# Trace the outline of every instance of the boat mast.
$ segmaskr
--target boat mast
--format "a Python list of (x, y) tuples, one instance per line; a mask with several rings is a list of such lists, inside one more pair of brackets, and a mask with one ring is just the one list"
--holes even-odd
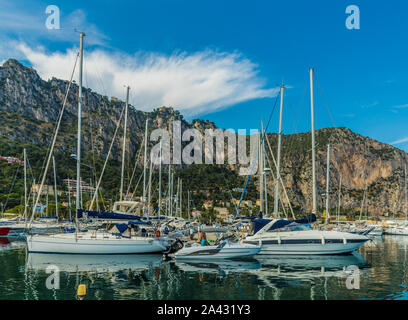
[(327, 161), (326, 180), (326, 208), (325, 221), (326, 225), (328, 223), (329, 213), (329, 190), (330, 164), (330, 144), (328, 144), (327, 151)]
[(188, 199), (188, 210), (187, 208), (188, 212), (188, 219), (190, 222), (190, 192), (188, 189), (187, 193)]
[(27, 205), (28, 207), (27, 198), (27, 163), (26, 150), (24, 147), (23, 151), (24, 157), (24, 204), (25, 202), (24, 208), (24, 212), (23, 216), (26, 223), (27, 223)]
[(72, 210), (71, 201), (71, 192), (70, 194), (71, 186), (71, 180), (68, 176), (68, 199), (69, 215), (69, 220), (72, 221), (71, 210)]
[(150, 218), (150, 213), (151, 197), (151, 193), (152, 177), (152, 173), (153, 169), (152, 165), (152, 161), (150, 160), (149, 174), (148, 189), (148, 208), (147, 208), (149, 216)]
[(262, 161), (263, 155), (262, 157), (261, 140), (261, 135), (264, 133), (262, 132), (259, 136), (259, 148), (258, 146), (259, 154), (259, 163), (258, 161), (259, 167), (259, 177), (260, 195), (260, 212), (263, 212), (263, 165)]
[(162, 157), (162, 143), (160, 140), (160, 155), (159, 172), (159, 188), (158, 205), (158, 215), (160, 218), (161, 210), (161, 185), (162, 175), (161, 171)]
[(339, 223), (340, 208), (341, 202), (341, 193), (342, 181), (340, 176), (339, 187), (338, 202), (337, 218), (337, 222)]
[(78, 100), (78, 116), (77, 151), (77, 173), (76, 208), (76, 224), (78, 229), (78, 211), (80, 208), (81, 200), (81, 171), (80, 173), (81, 165), (81, 129), (82, 107), (82, 81), (83, 59), (83, 39), (86, 33), (80, 32), (80, 52), (79, 73), (79, 77)]
[(314, 118), (314, 104), (313, 83), (313, 68), (309, 68), (310, 78), (310, 84), (311, 106), (311, 126), (312, 132), (311, 130), (312, 138), (312, 177), (313, 181), (312, 192), (312, 199), (313, 203), (312, 208), (312, 213), (315, 214), (317, 213), (317, 206), (316, 183), (316, 179), (315, 152), (315, 139)]
[(180, 218), (182, 218), (182, 179), (180, 179), (180, 199), (179, 197), (180, 201)]
[(122, 157), (121, 177), (120, 194), (120, 201), (124, 200), (123, 199), (123, 195), (124, 177), (125, 157), (126, 147), (126, 138), (127, 126), (128, 110), (129, 92), (130, 88), (128, 85), (126, 88), (126, 98), (125, 111), (124, 130), (123, 140)]
[(281, 96), (280, 105), (280, 112), (279, 125), (278, 140), (277, 161), (276, 174), (275, 195), (274, 209), (274, 213), (275, 217), (279, 217), (279, 191), (280, 173), (280, 169), (281, 149), (282, 127), (282, 123), (283, 103), (284, 85), (282, 85), (281, 88), (280, 92)]
[(146, 203), (146, 175), (147, 157), (147, 139), (148, 123), (148, 119), (146, 119), (145, 134), (145, 141), (144, 160), (144, 176), (143, 183), (143, 212), (145, 215)]
[(168, 205), (167, 212), (168, 216), (171, 216), (171, 166), (169, 162), (168, 171), (168, 201)]
[(56, 206), (56, 215), (58, 218), (58, 201), (57, 186), (56, 169), (55, 157), (53, 155), (53, 160), (54, 182), (54, 190)]
[(405, 163), (405, 168), (404, 172), (405, 176), (405, 201), (406, 205), (405, 212), (405, 221), (407, 221), (408, 207), (408, 202), (407, 185), (407, 167)]
[[(264, 197), (264, 204), (265, 210), (264, 215), (267, 216), (268, 216), (268, 205), (267, 186), (267, 182), (265, 168), (266, 159), (265, 154), (266, 154), (265, 149), (265, 143), (262, 143), (261, 149), (262, 151), (262, 169), (263, 167), (262, 174), (262, 178)], [(261, 121), (261, 124), (262, 136), (266, 135), (263, 125), (263, 121)]]

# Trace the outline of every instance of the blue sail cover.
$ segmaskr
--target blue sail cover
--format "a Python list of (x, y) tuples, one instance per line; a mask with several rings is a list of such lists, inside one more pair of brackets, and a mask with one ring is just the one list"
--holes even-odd
[[(282, 228), (288, 225), (293, 223), (302, 224), (308, 224), (316, 221), (316, 215), (312, 214), (308, 217), (295, 220), (284, 220), (286, 219), (277, 220), (269, 229), (270, 231)], [(254, 234), (256, 233), (264, 227), (273, 220), (269, 219), (255, 219), (253, 220), (254, 224)]]
[(82, 218), (83, 217), (83, 213), (86, 213), (88, 217), (93, 218), (103, 219), (122, 220), (138, 220), (142, 219), (138, 216), (119, 213), (100, 211), (90, 211), (86, 210), (78, 209), (78, 218)]

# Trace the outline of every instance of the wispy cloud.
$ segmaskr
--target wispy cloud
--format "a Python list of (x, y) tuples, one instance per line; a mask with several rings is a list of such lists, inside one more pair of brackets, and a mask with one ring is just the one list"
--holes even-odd
[(350, 118), (354, 118), (355, 116), (355, 114), (353, 113), (350, 113), (346, 114), (342, 114), (343, 117)]
[(34, 46), (45, 41), (71, 43), (78, 40), (78, 33), (76, 30), (84, 31), (88, 34), (87, 45), (94, 45), (108, 47), (108, 42), (109, 38), (95, 25), (88, 21), (86, 13), (82, 10), (78, 9), (71, 12), (66, 12), (60, 11), (60, 29), (48, 30), (45, 23), (48, 16), (45, 12), (47, 5), (43, 3), (30, 2), (29, 5), (16, 2), (6, 1), (0, 0), (0, 61), (11, 57), (16, 58), (21, 58), (21, 52), (16, 52), (14, 43), (23, 41), (29, 45)]
[(392, 107), (395, 109), (403, 109), (408, 108), (408, 104), (401, 104), (403, 105), (399, 105)]
[[(121, 98), (125, 93), (124, 85), (129, 85), (131, 89), (131, 103), (139, 109), (147, 111), (162, 105), (173, 106), (178, 109), (186, 116), (194, 116), (216, 111), (237, 103), (253, 99), (276, 96), (280, 88), (265, 88), (265, 81), (258, 76), (258, 66), (238, 53), (218, 52), (211, 50), (189, 53), (183, 52), (170, 55), (140, 52), (133, 55), (118, 53), (111, 53), (100, 49), (85, 51), (84, 66), (84, 85), (104, 94)], [(47, 79), (53, 76), (66, 79), (70, 73), (69, 69), (74, 60), (76, 49), (70, 49), (63, 53), (59, 52), (47, 53), (41, 48), (32, 48), (25, 44), (19, 44), (18, 47), (27, 59), (39, 73), (42, 78)]]
[(371, 108), (376, 106), (380, 104), (379, 103), (378, 101), (368, 104), (364, 105), (362, 105), (361, 108)]
[(408, 142), (408, 137), (403, 137), (405, 138), (402, 138), (393, 142), (389, 143), (392, 145), (395, 145), (404, 143)]

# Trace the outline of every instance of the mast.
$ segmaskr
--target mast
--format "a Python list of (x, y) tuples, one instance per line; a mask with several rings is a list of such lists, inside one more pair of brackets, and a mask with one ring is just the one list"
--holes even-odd
[[(265, 156), (265, 145), (264, 140), (261, 146), (262, 154), (262, 180), (264, 196), (264, 206), (265, 210), (264, 212), (265, 216), (268, 216), (268, 203), (267, 188), (267, 184), (265, 168), (266, 159)], [(261, 124), (262, 136), (266, 135), (263, 125), (263, 121), (261, 121)]]
[(269, 216), (268, 209), (268, 196), (267, 179), (267, 172), (265, 168), (266, 160), (266, 153), (265, 144), (264, 142), (262, 146), (263, 150), (263, 154), (264, 172), (264, 178), (263, 185), (264, 183), (265, 201), (265, 216)]
[(69, 217), (70, 222), (72, 220), (71, 211), (72, 206), (71, 205), (71, 195), (70, 190), (71, 184), (71, 180), (68, 176), (68, 198), (69, 214), (70, 219)]
[(282, 121), (283, 105), (284, 85), (282, 85), (281, 88), (280, 113), (279, 122), (278, 143), (277, 158), (276, 177), (275, 192), (274, 213), (275, 217), (279, 217), (279, 193), (280, 171), (281, 149), (282, 127)]
[(23, 151), (24, 157), (24, 212), (23, 216), (25, 221), (27, 222), (27, 208), (28, 204), (27, 199), (27, 163), (26, 150), (24, 147)]
[(263, 134), (263, 131), (259, 136), (259, 149), (258, 147), (259, 153), (259, 178), (260, 196), (260, 212), (263, 212), (263, 160), (261, 145), (261, 134)]
[(151, 196), (151, 192), (152, 176), (152, 161), (150, 161), (149, 175), (148, 188), (148, 208), (147, 208), (149, 216), (150, 218), (150, 212)]
[(328, 144), (327, 151), (327, 162), (326, 181), (326, 208), (325, 221), (326, 225), (328, 223), (329, 213), (329, 193), (330, 167), (330, 144)]
[(168, 205), (167, 212), (168, 216), (171, 216), (171, 166), (169, 162), (168, 171), (168, 201)]
[(337, 219), (337, 222), (339, 222), (339, 218), (341, 205), (341, 193), (342, 181), (340, 176), (339, 188), (338, 201)]
[(148, 119), (146, 119), (145, 136), (145, 141), (144, 160), (144, 166), (143, 189), (143, 213), (145, 213), (146, 203), (146, 175), (147, 157), (147, 139), (148, 123)]
[(188, 219), (190, 222), (190, 192), (188, 189), (187, 193), (188, 199)]
[(180, 202), (180, 218), (182, 218), (182, 179), (180, 179), (180, 198), (179, 196)]
[(406, 205), (405, 212), (405, 219), (407, 222), (408, 208), (408, 202), (407, 185), (407, 167), (405, 163), (405, 168), (404, 172), (405, 176), (405, 201)]
[(312, 177), (313, 181), (312, 192), (312, 198), (313, 204), (312, 209), (312, 213), (315, 214), (317, 213), (317, 209), (316, 180), (316, 169), (315, 160), (316, 162), (315, 156), (316, 158), (315, 151), (315, 139), (314, 118), (314, 103), (313, 82), (313, 68), (309, 68), (310, 78), (310, 83), (311, 105), (311, 127), (312, 133), (311, 131), (312, 137)]
[(176, 217), (179, 212), (179, 197), (180, 183), (180, 179), (178, 176), (177, 181), (177, 189), (175, 198), (176, 204)]
[(77, 151), (77, 173), (76, 208), (76, 223), (78, 228), (78, 210), (80, 209), (81, 197), (81, 171), (80, 173), (81, 165), (81, 129), (82, 107), (82, 81), (83, 59), (83, 39), (86, 33), (80, 32), (80, 52), (79, 73), (79, 77), (78, 100), (78, 116)]
[(126, 138), (127, 126), (128, 110), (129, 92), (130, 88), (128, 85), (126, 88), (126, 98), (125, 111), (124, 130), (123, 140), (122, 157), (121, 177), (120, 194), (120, 201), (124, 200), (123, 199), (123, 195), (124, 177), (125, 157), (126, 147)]
[(170, 195), (170, 208), (171, 216), (173, 216), (173, 202), (174, 186), (174, 172), (172, 172), (171, 175), (171, 179), (170, 186), (171, 184)]
[(161, 172), (162, 154), (162, 143), (160, 140), (160, 155), (159, 172), (159, 188), (158, 205), (158, 215), (160, 218), (161, 210), (161, 183), (162, 177)]
[(57, 188), (56, 167), (55, 158), (53, 155), (53, 160), (54, 182), (54, 191), (56, 206), (56, 215), (58, 218), (58, 199)]

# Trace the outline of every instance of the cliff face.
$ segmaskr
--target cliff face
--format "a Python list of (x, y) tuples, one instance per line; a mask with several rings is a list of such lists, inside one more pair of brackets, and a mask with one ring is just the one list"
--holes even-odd
[[(359, 211), (367, 182), (368, 208), (369, 213), (381, 214), (385, 212), (405, 211), (404, 184), (404, 166), (408, 159), (407, 154), (398, 149), (352, 132), (345, 128), (331, 128), (316, 131), (318, 206), (324, 208), (322, 195), (325, 191), (327, 144), (331, 145), (330, 193), (332, 211), (337, 206), (340, 177), (342, 185), (341, 207)], [(53, 78), (47, 81), (42, 80), (33, 68), (22, 66), (18, 61), (10, 59), (0, 68), (0, 136), (2, 142), (17, 142), (45, 147), (49, 146), (64, 98), (68, 82)], [(311, 142), (310, 133), (283, 135), (282, 150), (282, 176), (293, 206), (303, 210), (311, 210)], [(84, 153), (93, 151), (105, 158), (119, 118), (124, 102), (101, 95), (83, 88), (83, 131)], [(170, 108), (162, 107), (150, 112), (141, 112), (131, 105), (128, 118), (130, 158), (134, 158), (143, 140), (145, 120), (149, 119), (149, 131), (160, 127), (171, 132), (173, 120), (182, 120), (182, 131), (189, 128), (196, 128), (202, 131), (207, 128), (216, 128), (215, 124), (201, 120), (185, 121), (179, 112)], [(60, 133), (57, 140), (57, 150), (74, 153), (76, 148), (77, 100), (78, 86), (73, 84), (69, 93)], [(121, 139), (116, 139), (112, 154), (115, 159), (120, 160), (121, 154)], [(269, 134), (272, 151), (276, 155), (277, 135)], [(273, 182), (269, 181), (270, 208), (272, 204)]]
[[(322, 195), (326, 193), (327, 145), (330, 144), (330, 206), (334, 214), (338, 205), (339, 190), (341, 181), (341, 208), (361, 210), (364, 191), (367, 183), (367, 199), (364, 205), (368, 207), (368, 212), (376, 214), (405, 212), (406, 207), (404, 189), (404, 168), (408, 160), (408, 155), (403, 151), (391, 146), (357, 134), (345, 128), (329, 128), (316, 131), (316, 162), (318, 207), (325, 208), (325, 199)], [(282, 143), (282, 178), (294, 205), (311, 210), (312, 206), (312, 173), (311, 150), (311, 133), (303, 133), (283, 136)], [(277, 140), (276, 135), (269, 135), (273, 151), (276, 155), (275, 147)], [(367, 210), (363, 208), (363, 213)]]

